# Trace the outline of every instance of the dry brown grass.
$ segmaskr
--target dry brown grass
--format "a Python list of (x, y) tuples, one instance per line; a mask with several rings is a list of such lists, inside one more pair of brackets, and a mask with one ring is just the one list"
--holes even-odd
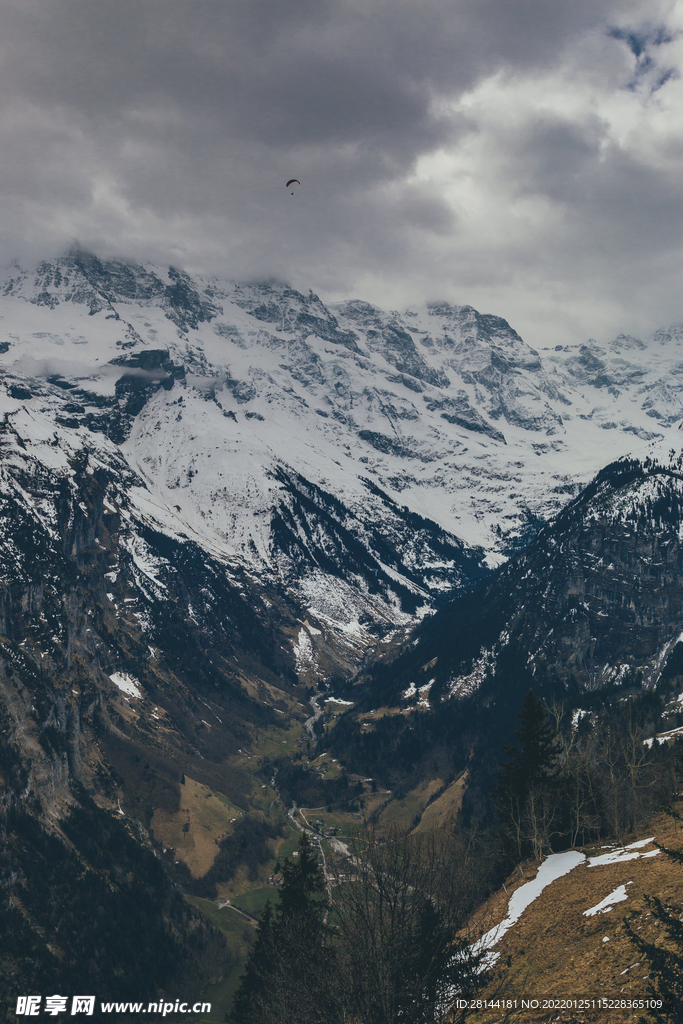
[(448, 822), (453, 820), (461, 806), (463, 797), (467, 782), (467, 771), (448, 787), (444, 792), (425, 808), (419, 823), (414, 831), (427, 831), (444, 826)]
[[(644, 894), (656, 894), (666, 903), (683, 904), (683, 867), (662, 854), (653, 857), (608, 865), (589, 866), (582, 864), (547, 887), (494, 948), (500, 955), (496, 979), (480, 994), (481, 998), (494, 999), (563, 999), (597, 998), (622, 999), (647, 999), (647, 963), (638, 964), (639, 958), (625, 931), (624, 918), (634, 913), (633, 927), (646, 938), (653, 939), (662, 931), (646, 909)], [(538, 1024), (548, 1021), (602, 1021), (617, 1024), (638, 1019), (645, 1011), (625, 1008), (604, 1010), (535, 1009), (518, 1007), (517, 1011), (477, 1010), (476, 1020), (487, 1024), (508, 1019)], [(473, 926), (480, 933), (506, 918), (509, 895), (536, 875), (536, 863), (527, 862), (518, 870), (506, 881), (507, 893), (501, 889), (481, 909)], [(683, 832), (674, 828), (671, 819), (661, 815), (651, 820), (625, 843), (653, 836), (664, 846), (683, 847)], [(610, 912), (585, 917), (583, 912), (595, 906), (620, 885), (627, 883), (627, 900), (613, 906)]]
[(406, 793), (404, 797), (393, 799), (381, 813), (379, 822), (381, 828), (389, 828), (393, 826), (401, 828), (407, 828), (411, 826), (416, 817), (422, 814), (431, 796), (443, 786), (443, 779), (434, 779), (422, 783)]
[[(218, 842), (235, 828), (229, 819), (238, 817), (241, 812), (222, 795), (186, 776), (184, 785), (180, 786), (180, 808), (174, 813), (157, 809), (152, 818), (151, 827), (156, 840), (173, 849), (177, 858), (185, 861), (194, 878), (203, 876), (210, 868), (218, 852)], [(187, 832), (182, 828), (189, 823)]]

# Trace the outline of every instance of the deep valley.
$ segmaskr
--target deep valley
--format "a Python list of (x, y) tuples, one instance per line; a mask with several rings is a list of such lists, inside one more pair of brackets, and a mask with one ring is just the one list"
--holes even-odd
[[(447, 834), (460, 862), (472, 864), (455, 929), (487, 930), (509, 890), (562, 850), (634, 843), (650, 821), (664, 844), (675, 845), (683, 702), (683, 326), (668, 326), (644, 341), (631, 337), (535, 352), (503, 318), (443, 303), (390, 313), (356, 300), (332, 309), (279, 283), (244, 284), (192, 278), (180, 270), (106, 261), (78, 250), (29, 270), (10, 268), (0, 298), (0, 884), (7, 925), (0, 936), (1, 1018), (14, 1022), (18, 994), (93, 991), (99, 999), (207, 998), (214, 1009), (196, 1020), (221, 1021), (229, 1011), (267, 899), (274, 901), (308, 834), (329, 891), (349, 892), (365, 851), (400, 836), (419, 850), (432, 834)], [(514, 985), (533, 985), (523, 947), (511, 931), (505, 948)], [(659, 887), (673, 900), (675, 865), (649, 883), (644, 859), (638, 862), (640, 895)], [(549, 745), (541, 768), (524, 763), (529, 722)], [(581, 984), (602, 984), (607, 974), (590, 970), (583, 952)], [(503, 958), (487, 992), (504, 991)]]

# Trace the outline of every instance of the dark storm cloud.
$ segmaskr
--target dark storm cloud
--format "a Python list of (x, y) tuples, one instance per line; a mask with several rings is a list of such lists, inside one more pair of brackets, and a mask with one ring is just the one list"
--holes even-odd
[(140, 0), (55, 0), (33, 4), (29, 1), (6, 10), (4, 81), (34, 102), (51, 106), (62, 104), (94, 122), (119, 118), (140, 109), (173, 111), (181, 116), (219, 124), (234, 138), (257, 139), (271, 145), (357, 141), (375, 134), (386, 141), (399, 134), (406, 144), (414, 130), (421, 139), (431, 91), (456, 92), (471, 85), (482, 74), (504, 65), (523, 67), (552, 61), (573, 33), (600, 23), (615, 4), (560, 0), (548, 6), (547, 0), (472, 0), (468, 2), (353, 3), (335, 2), (242, 2)]
[[(677, 29), (666, 21), (671, 4), (656, 12), (638, 0), (390, 0), (291, 0), (184, 0), (16, 0), (5, 4), (1, 18), (0, 107), (0, 184), (4, 232), (2, 254), (40, 257), (77, 238), (100, 251), (177, 262), (242, 276), (273, 273), (328, 292), (366, 289), (365, 297), (378, 300), (400, 293), (416, 300), (430, 287), (459, 301), (481, 300), (508, 316), (501, 281), (520, 289), (517, 267), (527, 267), (537, 292), (557, 295), (557, 281), (543, 279), (550, 271), (580, 280), (576, 259), (580, 231), (594, 265), (596, 249), (606, 251), (605, 290), (614, 284), (615, 264), (635, 246), (635, 232), (647, 246), (670, 245), (681, 198), (663, 160), (648, 163), (615, 138), (615, 127), (593, 96), (579, 112), (571, 107), (571, 93), (591, 82), (598, 100), (626, 90), (663, 94), (676, 71), (670, 56)], [(304, 183), (296, 198), (288, 196), (283, 182), (293, 174)], [(540, 111), (537, 94), (550, 83), (558, 95)], [(519, 98), (501, 120), (496, 112), (517, 89)], [(565, 68), (561, 85), (554, 84), (558, 68)]]

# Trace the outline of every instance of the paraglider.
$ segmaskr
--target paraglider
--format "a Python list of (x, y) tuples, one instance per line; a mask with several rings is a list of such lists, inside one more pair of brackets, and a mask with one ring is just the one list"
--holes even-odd
[[(292, 184), (294, 183), (301, 184), (299, 180), (297, 179), (291, 179), (286, 183), (286, 187), (288, 187)], [(291, 194), (294, 195), (293, 191)]]

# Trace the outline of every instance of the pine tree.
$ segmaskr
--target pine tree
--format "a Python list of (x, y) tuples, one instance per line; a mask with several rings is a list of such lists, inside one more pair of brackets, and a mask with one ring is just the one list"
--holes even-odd
[(267, 900), (259, 919), (257, 940), (247, 963), (238, 988), (230, 1017), (228, 1019), (232, 1022), (246, 1022), (253, 1019), (252, 1008), (258, 998), (263, 982), (263, 978), (267, 976), (270, 958), (270, 950), (272, 942), (273, 908), (270, 900)]
[(533, 782), (542, 782), (552, 780), (556, 774), (559, 749), (559, 742), (550, 717), (543, 702), (529, 689), (518, 714), (519, 724), (514, 731), (518, 747), (504, 747), (502, 752), (511, 758), (510, 763), (504, 767), (503, 772), (506, 780), (521, 797)]
[(303, 832), (299, 846), (299, 857), (295, 860), (286, 859), (283, 868), (283, 879), (275, 909), (268, 900), (260, 919), (258, 939), (247, 964), (228, 1020), (234, 1024), (333, 1024), (341, 1018), (339, 993), (335, 990), (334, 955), (325, 921), (328, 906), (324, 880), (308, 835)]
[(515, 730), (516, 746), (505, 746), (502, 751), (510, 760), (501, 765), (497, 774), (498, 783), (493, 795), (499, 814), (503, 834), (507, 842), (513, 844), (519, 857), (532, 850), (538, 860), (549, 847), (550, 839), (559, 820), (559, 809), (556, 790), (558, 774), (559, 740), (551, 719), (540, 699), (529, 689), (518, 714), (519, 723)]
[[(666, 907), (658, 897), (645, 895), (645, 902), (653, 917), (662, 924), (665, 936), (664, 943), (658, 944), (648, 941), (637, 934), (633, 927), (633, 916), (625, 921), (626, 932), (640, 954), (650, 962), (650, 972), (649, 993), (651, 998), (663, 1000), (662, 1011), (650, 1010), (649, 1020), (661, 1024), (683, 1024), (683, 923), (680, 918), (680, 908)], [(673, 860), (683, 863), (683, 851), (669, 849), (655, 844)], [(641, 1024), (647, 1024), (647, 1018), (640, 1017)]]
[(282, 917), (290, 919), (300, 916), (307, 918), (315, 918), (324, 916), (325, 900), (315, 900), (316, 894), (322, 894), (325, 888), (325, 882), (317, 861), (317, 856), (311, 844), (308, 834), (303, 832), (299, 844), (299, 857), (295, 860), (286, 859), (283, 871), (283, 881), (279, 891), (278, 913)]

